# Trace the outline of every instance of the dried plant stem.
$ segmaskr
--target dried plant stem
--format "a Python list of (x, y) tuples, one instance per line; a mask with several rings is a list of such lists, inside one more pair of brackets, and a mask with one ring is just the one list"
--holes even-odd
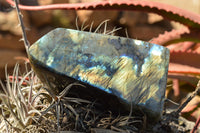
[[(200, 122), (200, 115), (195, 124), (195, 125), (192, 130), (191, 133), (195, 133), (199, 126)], [(196, 89), (193, 93), (194, 96), (196, 94), (197, 95), (200, 89), (200, 80), (197, 85)]]
[[(162, 122), (165, 126), (167, 123), (167, 125), (172, 121), (177, 121), (179, 116), (180, 116), (181, 111), (185, 108), (188, 104), (200, 91), (200, 79), (196, 87), (195, 91), (193, 91), (191, 95), (179, 106), (176, 110), (170, 113), (165, 115), (165, 117), (163, 117)], [(194, 126), (192, 131), (191, 132), (191, 133), (195, 133), (200, 123), (200, 116), (196, 122), (195, 126)]]
[(26, 51), (28, 54), (28, 49), (30, 46), (30, 44), (29, 44), (25, 30), (25, 27), (23, 22), (22, 15), (18, 6), (18, 0), (15, 0), (16, 9), (18, 16), (19, 21), (22, 31), (22, 35), (24, 43), (25, 49), (26, 47)]
[(200, 122), (200, 115), (195, 124), (195, 125), (192, 130), (191, 133), (195, 133), (199, 126)]
[(194, 92), (182, 103), (176, 111), (175, 113), (178, 115), (183, 109), (183, 107), (184, 109), (186, 105), (200, 92), (200, 79), (199, 81)]

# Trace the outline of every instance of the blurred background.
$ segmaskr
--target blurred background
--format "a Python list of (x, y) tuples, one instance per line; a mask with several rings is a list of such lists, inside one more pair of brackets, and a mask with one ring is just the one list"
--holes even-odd
[[(92, 23), (93, 23), (92, 30), (93, 31), (105, 20), (109, 20), (107, 26), (107, 30), (110, 31), (117, 28), (121, 27), (123, 28), (115, 32), (115, 35), (120, 36), (127, 36), (126, 30), (128, 34), (128, 37), (141, 40), (148, 41), (162, 33), (166, 31), (170, 31), (173, 29), (179, 29), (183, 27), (181, 24), (163, 19), (161, 16), (154, 14), (150, 13), (127, 11), (88, 11), (82, 10), (78, 11), (56, 10), (47, 10), (43, 11), (22, 11), (24, 23), (25, 23), (28, 40), (31, 44), (48, 32), (58, 27), (63, 27), (73, 29), (77, 29), (76, 22), (77, 18), (77, 24), (79, 28), (85, 27), (85, 32), (89, 30)], [(20, 41), (22, 33), (19, 25), (16, 11), (4, 0), (0, 0), (0, 79), (3, 80), (5, 79), (5, 66), (7, 63), (7, 68), (9, 73), (11, 73), (16, 63), (17, 62), (23, 65), (26, 59), (26, 55), (24, 46), (22, 41)], [(154, 1), (165, 3), (193, 12), (200, 14), (200, 0), (190, 0), (192, 1), (184, 0), (151, 0)], [(168, 86), (166, 95), (172, 100), (180, 103), (186, 95), (190, 92), (194, 90), (195, 86), (181, 82), (179, 85), (181, 89), (179, 95), (174, 95), (172, 85), (173, 84), (171, 80), (168, 81)], [(21, 3), (25, 5), (43, 5), (61, 3), (68, 3), (89, 2), (98, 1), (96, 0), (20, 0)], [(200, 98), (196, 97), (191, 106), (195, 105), (194, 108), (196, 108), (196, 112), (192, 110), (186, 111), (185, 116), (189, 117), (187, 118), (194, 121), (200, 113), (198, 106), (200, 102)], [(103, 24), (101, 29), (100, 27), (100, 33), (104, 28)], [(190, 114), (188, 115), (188, 111)]]

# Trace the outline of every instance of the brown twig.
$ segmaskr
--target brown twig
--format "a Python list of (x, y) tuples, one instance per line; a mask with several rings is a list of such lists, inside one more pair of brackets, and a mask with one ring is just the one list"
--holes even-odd
[(184, 109), (182, 108), (185, 108), (188, 103), (200, 92), (200, 79), (199, 81), (194, 92), (183, 102), (175, 112), (177, 115)]
[(23, 22), (22, 15), (19, 8), (18, 4), (18, 0), (15, 0), (16, 9), (18, 16), (19, 21), (22, 31), (22, 35), (24, 43), (25, 48), (27, 53), (28, 53), (28, 49), (30, 46), (30, 44), (29, 44), (25, 30), (25, 27)]
[[(191, 133), (195, 133), (198, 128), (200, 124), (200, 116), (199, 116), (195, 124), (195, 125), (192, 130)], [(197, 85), (196, 90), (195, 89), (196, 94), (199, 92), (200, 88), (200, 80)], [(194, 93), (194, 92), (193, 91), (193, 93)]]
[(200, 116), (199, 116), (195, 124), (195, 125), (192, 130), (191, 133), (195, 133), (199, 126), (200, 122)]
[[(177, 121), (179, 116), (179, 115), (181, 112), (187, 105), (200, 91), (200, 79), (199, 81), (194, 92), (178, 107), (178, 109), (168, 114), (165, 114), (163, 117), (161, 126), (162, 125), (169, 125), (169, 123), (171, 123), (173, 121), (179, 122)], [(199, 116), (198, 120), (197, 120), (195, 125), (192, 131), (191, 132), (191, 133), (195, 133), (200, 123), (200, 118)]]
[[(167, 115), (166, 114), (166, 118), (165, 116), (163, 120), (164, 121), (167, 123), (178, 118), (180, 113), (181, 113), (181, 112), (187, 105), (200, 91), (200, 79), (199, 81), (194, 92), (178, 107), (178, 109), (172, 112)], [(165, 119), (167, 120), (164, 120)]]

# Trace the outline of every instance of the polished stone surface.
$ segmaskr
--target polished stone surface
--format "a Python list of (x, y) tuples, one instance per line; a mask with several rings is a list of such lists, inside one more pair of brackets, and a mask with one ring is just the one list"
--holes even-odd
[[(69, 84), (73, 82), (78, 81), (87, 85), (94, 87), (93, 89), (89, 90), (89, 87), (85, 88), (86, 91), (90, 91), (100, 90), (109, 94), (116, 96), (122, 104), (130, 105), (130, 102), (139, 107), (146, 109), (146, 112), (159, 117), (162, 111), (164, 102), (165, 92), (167, 77), (169, 58), (169, 51), (167, 48), (157, 45), (137, 40), (114, 36), (105, 35), (61, 28), (57, 28), (44, 36), (32, 45), (29, 49), (29, 58), (36, 73), (43, 82), (51, 88), (52, 93), (56, 94)], [(61, 78), (58, 78), (60, 74)], [(87, 93), (83, 94), (87, 96)], [(92, 94), (96, 96), (96, 93)], [(103, 99), (102, 96), (99, 97)]]

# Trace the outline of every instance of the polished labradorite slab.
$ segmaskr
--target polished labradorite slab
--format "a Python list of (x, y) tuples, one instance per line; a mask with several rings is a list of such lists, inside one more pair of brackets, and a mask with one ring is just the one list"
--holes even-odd
[[(113, 104), (116, 102), (109, 103), (109, 96), (113, 96), (116, 97), (119, 103), (124, 106), (123, 110), (129, 110), (131, 103), (134, 105), (145, 109), (144, 112), (146, 112), (153, 116), (160, 116), (163, 108), (169, 60), (169, 51), (167, 48), (147, 42), (137, 40), (114, 36), (105, 35), (61, 28), (58, 28), (45, 35), (31, 46), (29, 49), (29, 59), (36, 73), (43, 82), (48, 85), (53, 94), (57, 94), (61, 91), (68, 85), (73, 82), (78, 81), (86, 85), (87, 87), (82, 89), (80, 95), (89, 95), (90, 92), (95, 98), (103, 100), (108, 104)], [(111, 108), (119, 108), (114, 106)]]

